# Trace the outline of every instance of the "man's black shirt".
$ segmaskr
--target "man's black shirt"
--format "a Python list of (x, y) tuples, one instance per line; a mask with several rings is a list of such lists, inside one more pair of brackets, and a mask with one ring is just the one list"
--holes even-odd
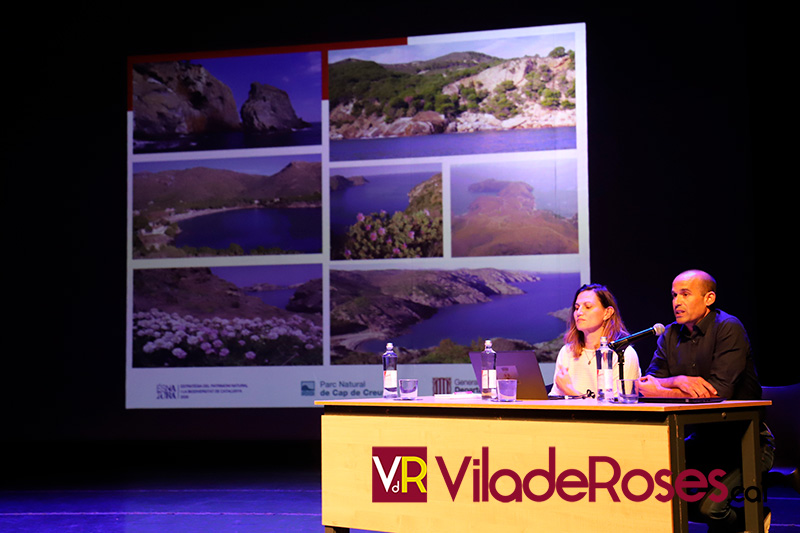
[(741, 322), (735, 317), (720, 310), (713, 309), (691, 329), (677, 323), (672, 323), (658, 339), (656, 352), (645, 374), (660, 378), (682, 375), (703, 377), (716, 389), (719, 396), (730, 400), (761, 399), (762, 392), (756, 371), (747, 334)]

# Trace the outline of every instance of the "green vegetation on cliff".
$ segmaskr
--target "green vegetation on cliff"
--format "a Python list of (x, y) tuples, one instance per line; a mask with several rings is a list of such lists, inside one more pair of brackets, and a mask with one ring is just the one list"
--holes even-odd
[(346, 60), (330, 66), (329, 99), (332, 109), (338, 105), (353, 102), (354, 106), (351, 115), (357, 116), (363, 113), (368, 116), (372, 114), (384, 115), (388, 121), (401, 116), (411, 116), (422, 111), (434, 111), (446, 115), (459, 110), (458, 94), (454, 96), (443, 94), (443, 89), (446, 85), (475, 74), (500, 62), (499, 59), (480, 56), (479, 58), (468, 62), (466, 67), (456, 62), (447, 68), (441, 68), (412, 73), (390, 68), (371, 61)]
[[(412, 117), (423, 111), (434, 111), (446, 117), (454, 117), (470, 110), (490, 114), (502, 120), (515, 116), (527, 102), (535, 102), (550, 109), (575, 107), (571, 100), (575, 94), (574, 80), (568, 79), (563, 69), (574, 70), (574, 52), (557, 46), (544, 58), (531, 58), (532, 65), (527, 73), (523, 85), (506, 79), (489, 90), (474, 79), (476, 75), (489, 68), (504, 64), (505, 60), (475, 53), (450, 54), (433, 60), (396, 65), (382, 65), (375, 62), (351, 59), (332, 64), (329, 73), (329, 102), (332, 109), (342, 106), (351, 106), (348, 113), (350, 119), (375, 115), (390, 123), (402, 117)], [(350, 120), (341, 116), (332, 120), (332, 127), (340, 126)], [(559, 64), (557, 72), (551, 65)]]

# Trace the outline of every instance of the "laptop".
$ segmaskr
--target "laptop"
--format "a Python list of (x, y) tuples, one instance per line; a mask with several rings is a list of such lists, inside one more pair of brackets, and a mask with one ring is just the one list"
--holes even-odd
[(639, 403), (672, 403), (693, 404), (716, 403), (725, 401), (725, 398), (717, 397), (644, 397), (640, 396), (638, 400)]
[[(497, 352), (496, 365), (497, 379), (517, 379), (517, 398), (521, 400), (542, 400), (547, 399), (547, 392), (536, 355), (533, 351), (512, 351), (508, 352)], [(478, 384), (481, 382), (481, 352), (469, 352), (470, 359)]]

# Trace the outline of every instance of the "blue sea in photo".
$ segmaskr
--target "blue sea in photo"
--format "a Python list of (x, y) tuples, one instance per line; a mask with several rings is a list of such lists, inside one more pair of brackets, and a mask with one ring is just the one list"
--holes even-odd
[(245, 134), (241, 132), (226, 132), (179, 136), (161, 140), (150, 140), (134, 139), (134, 153), (140, 154), (149, 153), (192, 151), (227, 150), (274, 147), (307, 146), (321, 145), (321, 122), (317, 122), (304, 129), (280, 133), (264, 134)]
[(566, 322), (547, 313), (570, 307), (575, 292), (580, 285), (580, 273), (539, 273), (540, 281), (511, 284), (525, 291), (523, 295), (511, 295), (497, 296), (485, 303), (455, 305), (439, 309), (433, 317), (413, 326), (409, 332), (394, 338), (367, 342), (360, 349), (364, 351), (382, 352), (386, 342), (393, 342), (396, 346), (412, 349), (422, 349), (438, 345), (442, 339), (449, 339), (459, 345), (468, 345), (480, 337), (486, 338), (499, 337), (522, 340), (532, 343), (550, 341), (563, 335), (566, 329)]
[(258, 291), (248, 292), (247, 294), (258, 298), (264, 303), (285, 310), (295, 292), (295, 288), (289, 288), (287, 289), (281, 289), (266, 291)]
[(404, 211), (408, 206), (409, 200), (408, 193), (417, 185), (432, 177), (436, 172), (407, 172), (401, 173), (382, 174), (373, 176), (365, 175), (368, 183), (330, 192), (330, 201), (331, 231), (333, 235), (343, 236), (351, 225), (355, 224), (359, 213), (366, 215), (384, 210), (390, 215), (397, 211)]
[(571, 127), (442, 134), (402, 137), (367, 139), (336, 140), (330, 142), (330, 161), (343, 161), (457, 155), (562, 150), (576, 148), (576, 127)]
[(232, 243), (239, 244), (247, 253), (259, 247), (270, 248), (277, 247), (287, 251), (306, 253), (321, 253), (322, 243), (322, 221), (321, 208), (286, 208), (272, 209), (263, 208), (233, 210), (196, 217), (178, 223), (181, 231), (176, 237), (175, 246), (206, 247), (217, 249), (227, 249)]

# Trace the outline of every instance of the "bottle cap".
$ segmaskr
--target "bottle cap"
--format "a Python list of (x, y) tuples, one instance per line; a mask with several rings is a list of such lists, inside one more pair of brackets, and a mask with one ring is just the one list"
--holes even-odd
[(387, 343), (386, 348), (387, 351), (389, 351), (393, 350), (393, 343)]

